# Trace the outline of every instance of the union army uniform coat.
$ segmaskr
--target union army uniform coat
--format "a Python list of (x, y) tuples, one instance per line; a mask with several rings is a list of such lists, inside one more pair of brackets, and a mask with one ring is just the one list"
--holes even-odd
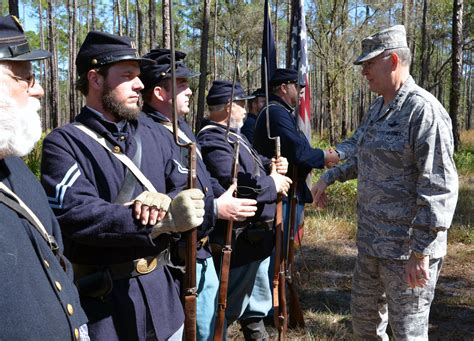
[[(279, 97), (275, 95), (270, 95), (269, 100), (270, 132), (270, 136), (279, 136), (281, 144), (281, 155), (287, 159), (289, 163), (289, 177), (293, 176), (292, 170), (294, 166), (298, 167), (298, 189), (297, 187), (298, 201), (301, 203), (312, 203), (312, 196), (310, 191), (306, 184), (306, 178), (313, 168), (324, 168), (324, 151), (312, 147), (305, 136), (298, 127), (293, 108), (292, 108)], [(266, 109), (263, 108), (257, 118), (255, 128), (253, 145), (257, 151), (268, 158), (275, 157), (275, 141), (268, 139), (266, 124)]]
[[(230, 139), (239, 139), (240, 143), (237, 196), (242, 198), (255, 199), (257, 203), (257, 211), (255, 216), (242, 222), (234, 222), (234, 238), (232, 248), (231, 267), (241, 266), (257, 260), (265, 259), (271, 254), (273, 247), (273, 221), (275, 213), (277, 193), (273, 179), (267, 175), (271, 166), (271, 160), (257, 153), (253, 148), (245, 136), (237, 135), (235, 130), (231, 129)], [(226, 127), (205, 119), (203, 127), (196, 137), (200, 145), (204, 161), (211, 175), (219, 181), (220, 187), (214, 189), (215, 196), (219, 196), (224, 192), (223, 188), (227, 188), (232, 184), (233, 145), (227, 141), (226, 132)], [(224, 242), (227, 221), (218, 220), (215, 229), (211, 236), (213, 241), (220, 243)]]
[(35, 227), (27, 219), (5, 204), (0, 201), (0, 340), (76, 340), (79, 335), (79, 327), (88, 321), (80, 305), (79, 296), (73, 282), (72, 266), (62, 255), (63, 248), (60, 229), (56, 219), (48, 204), (48, 200), (40, 184), (21, 159), (12, 157), (0, 160), (0, 181), (20, 198), (39, 219), (49, 235), (54, 237), (60, 249), (53, 253), (50, 246)]
[[(171, 235), (162, 235), (155, 239), (150, 238), (150, 228), (141, 225), (140, 221), (134, 219), (131, 207), (124, 206), (122, 202), (115, 202), (124, 183), (127, 169), (122, 163), (95, 141), (71, 124), (69, 124), (55, 130), (45, 138), (43, 148), (42, 181), (64, 234), (66, 254), (72, 262), (81, 266), (93, 266), (108, 274), (107, 270), (117, 264), (128, 264), (137, 258), (156, 256), (168, 248), (175, 241)], [(139, 276), (135, 274), (121, 278), (112, 274), (113, 280), (110, 290), (101, 297), (88, 297), (81, 295), (82, 303), (91, 323), (89, 327), (91, 338), (107, 340), (144, 340), (148, 331), (153, 330), (159, 340), (165, 340), (176, 332), (184, 322), (184, 315), (180, 301), (178, 287), (166, 266), (161, 262), (154, 271)], [(136, 160), (138, 145), (142, 145), (140, 169), (159, 192), (168, 193), (172, 197), (186, 185), (186, 175), (177, 171), (176, 156), (160, 142), (166, 138), (150, 127), (135, 120), (113, 123), (104, 119), (101, 115), (85, 106), (75, 120), (97, 132), (113, 145), (114, 152), (121, 152)], [(138, 182), (134, 186), (132, 199), (145, 190)]]

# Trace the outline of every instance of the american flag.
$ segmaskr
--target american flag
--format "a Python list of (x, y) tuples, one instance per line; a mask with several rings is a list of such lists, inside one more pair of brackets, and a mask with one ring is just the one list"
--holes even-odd
[(304, 85), (304, 94), (300, 101), (298, 112), (299, 113), (298, 124), (308, 140), (311, 141), (311, 134), (310, 91), (308, 79), (307, 38), (307, 34), (304, 13), (304, 0), (293, 0), (292, 3), (291, 38), (291, 48), (290, 52), (291, 62), (291, 68), (298, 70), (299, 76), (299, 84)]
[[(307, 34), (304, 13), (304, 0), (292, 0), (291, 36), (290, 47), (291, 68), (298, 71), (299, 84), (303, 86), (304, 93), (300, 100), (297, 112), (298, 116), (296, 117), (298, 125), (301, 130), (305, 135), (309, 142), (311, 142), (310, 90), (308, 79), (307, 41)], [(298, 219), (299, 224), (294, 226), (295, 232), (295, 240), (300, 246), (304, 232), (304, 209)], [(306, 179), (308, 187), (311, 183), (311, 172)]]

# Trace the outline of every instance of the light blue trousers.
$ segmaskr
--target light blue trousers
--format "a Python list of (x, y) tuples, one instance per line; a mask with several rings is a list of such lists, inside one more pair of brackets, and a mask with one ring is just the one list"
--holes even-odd
[(230, 324), (238, 319), (255, 318), (264, 318), (272, 307), (272, 300), (271, 289), (268, 280), (268, 270), (270, 262), (270, 257), (265, 258), (230, 270), (228, 292), (227, 296), (226, 323)]
[(197, 297), (197, 340), (204, 341), (213, 340), (215, 321), (215, 315), (217, 304), (217, 298), (219, 286), (219, 282), (212, 257), (202, 260), (198, 259), (196, 263), (196, 279), (198, 296)]

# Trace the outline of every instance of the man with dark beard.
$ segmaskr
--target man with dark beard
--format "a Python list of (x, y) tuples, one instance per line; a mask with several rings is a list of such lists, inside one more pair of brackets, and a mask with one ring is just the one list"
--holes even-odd
[(143, 85), (139, 78), (141, 64), (155, 63), (151, 60), (140, 58), (130, 38), (98, 32), (89, 32), (75, 60), (79, 76), (78, 87), (85, 97), (86, 105), (72, 123), (53, 131), (44, 141), (42, 172), (42, 181), (65, 236), (65, 249), (73, 264), (82, 304), (89, 319), (89, 332), (93, 340), (181, 340), (184, 316), (179, 296), (178, 288), (169, 270), (169, 247), (180, 236), (176, 234), (202, 224), (204, 212), (203, 193), (196, 189), (179, 192), (186, 184), (186, 175), (178, 161), (179, 157), (163, 144), (155, 143), (165, 138), (158, 131), (136, 120), (140, 114), (138, 103)]
[(41, 136), (41, 126), (38, 111), (40, 107), (39, 99), (44, 95), (43, 89), (35, 80), (32, 70), (31, 61), (48, 58), (50, 53), (42, 50), (30, 51), (23, 29), (14, 16), (0, 17), (0, 122), (0, 303), (0, 340), (89, 340), (87, 333), (86, 317), (80, 306), (79, 297), (72, 280), (72, 268), (62, 253), (62, 240), (59, 226), (41, 186), (34, 176), (19, 157), (29, 153)]

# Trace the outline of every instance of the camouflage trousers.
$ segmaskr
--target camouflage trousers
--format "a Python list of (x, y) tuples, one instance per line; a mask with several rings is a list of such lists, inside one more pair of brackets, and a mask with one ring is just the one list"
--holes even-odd
[(443, 261), (443, 259), (431, 259), (429, 269), (430, 279), (425, 287), (412, 289), (407, 284), (404, 277), (404, 267), (407, 261), (385, 259), (359, 254), (356, 261), (352, 284), (351, 303), (352, 325), (355, 340), (389, 340), (386, 330), (388, 324), (390, 324), (394, 340), (428, 340), (428, 326), (430, 306), (434, 297), (435, 287)]

